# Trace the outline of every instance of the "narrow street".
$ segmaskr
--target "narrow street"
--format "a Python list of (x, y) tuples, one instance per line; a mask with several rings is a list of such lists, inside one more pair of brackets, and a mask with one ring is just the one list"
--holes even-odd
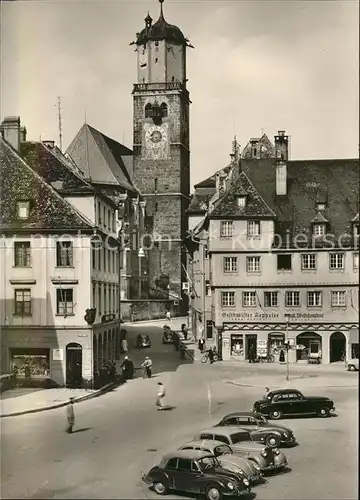
[[(178, 353), (174, 353), (172, 346), (164, 346), (161, 342), (161, 328), (143, 328), (144, 333), (150, 331), (153, 343), (148, 352), (154, 363), (154, 378), (150, 380), (136, 379), (101, 397), (76, 405), (76, 432), (71, 435), (65, 434), (65, 408), (36, 414), (2, 419), (2, 453), (1, 470), (2, 498), (158, 498), (141, 481), (141, 475), (160, 458), (163, 453), (174, 449), (192, 438), (196, 431), (217, 423), (225, 413), (238, 409), (249, 410), (254, 400), (262, 396), (263, 389), (245, 388), (226, 383), (231, 379), (239, 378), (239, 367), (185, 363), (181, 365)], [(270, 499), (357, 498), (357, 454), (358, 432), (356, 388), (343, 388), (309, 389), (308, 393), (325, 395), (334, 398), (338, 418), (283, 420), (284, 424), (293, 428), (301, 446), (286, 451), (292, 472), (270, 478), (268, 484), (253, 489), (258, 499)], [(162, 380), (167, 390), (167, 404), (175, 407), (172, 411), (157, 412), (155, 406), (156, 384)], [(148, 351), (136, 351), (132, 348), (131, 354), (138, 367)], [(130, 338), (134, 339), (139, 330), (140, 326), (131, 329)], [(208, 398), (209, 387), (211, 395), (211, 409)], [(167, 498), (177, 498), (172, 494)]]

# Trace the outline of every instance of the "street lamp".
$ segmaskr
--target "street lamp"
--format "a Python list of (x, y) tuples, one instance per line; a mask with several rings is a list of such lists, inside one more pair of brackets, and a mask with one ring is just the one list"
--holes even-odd
[(138, 251), (139, 265), (139, 299), (141, 299), (142, 295), (142, 272), (141, 259), (145, 257), (145, 253), (143, 249), (143, 248), (140, 247)]
[(289, 367), (289, 347), (290, 349), (289, 340), (289, 322), (290, 314), (285, 314), (286, 322), (286, 380), (288, 381), (290, 380)]

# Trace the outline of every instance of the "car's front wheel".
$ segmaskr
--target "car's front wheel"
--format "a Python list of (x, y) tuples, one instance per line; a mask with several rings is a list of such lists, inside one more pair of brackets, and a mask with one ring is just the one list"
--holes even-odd
[(282, 415), (282, 412), (279, 410), (275, 410), (269, 413), (271, 414), (269, 415), (270, 419), (275, 420), (281, 419)]
[(329, 409), (327, 408), (321, 408), (318, 413), (319, 417), (320, 417), (324, 418), (329, 416)]
[(219, 489), (218, 486), (214, 485), (207, 487), (205, 494), (207, 500), (220, 500), (221, 498), (221, 494)]
[(166, 485), (161, 481), (158, 481), (154, 483), (153, 486), (155, 492), (160, 495), (165, 495), (168, 491), (168, 489)]
[(279, 447), (280, 445), (280, 439), (278, 436), (270, 434), (270, 435), (267, 436), (265, 441), (267, 445), (271, 446), (273, 448)]

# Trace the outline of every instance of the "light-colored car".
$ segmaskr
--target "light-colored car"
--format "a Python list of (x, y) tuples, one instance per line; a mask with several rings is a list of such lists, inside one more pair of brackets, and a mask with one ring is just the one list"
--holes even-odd
[(248, 478), (251, 484), (257, 483), (263, 480), (260, 468), (256, 463), (244, 457), (235, 454), (230, 446), (219, 441), (211, 440), (203, 440), (201, 441), (192, 441), (183, 445), (178, 449), (183, 450), (195, 450), (212, 454), (216, 457), (223, 468), (232, 472)]
[(260, 468), (262, 472), (266, 472), (279, 470), (283, 470), (287, 468), (287, 460), (285, 454), (276, 448), (261, 444), (253, 441), (249, 432), (242, 430), (234, 426), (228, 426), (224, 427), (218, 427), (201, 431), (196, 434), (193, 439), (197, 441), (206, 440), (214, 440), (219, 441), (230, 446), (235, 454), (254, 461)]
[(359, 359), (354, 358), (349, 360), (346, 363), (346, 369), (349, 371), (359, 371)]

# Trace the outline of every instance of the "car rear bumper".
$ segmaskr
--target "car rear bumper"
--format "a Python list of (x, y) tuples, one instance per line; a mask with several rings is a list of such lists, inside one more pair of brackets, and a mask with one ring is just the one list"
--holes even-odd
[(282, 439), (281, 441), (281, 445), (287, 446), (289, 447), (296, 446), (298, 444), (296, 439), (295, 436), (290, 437), (292, 438), (286, 439)]

